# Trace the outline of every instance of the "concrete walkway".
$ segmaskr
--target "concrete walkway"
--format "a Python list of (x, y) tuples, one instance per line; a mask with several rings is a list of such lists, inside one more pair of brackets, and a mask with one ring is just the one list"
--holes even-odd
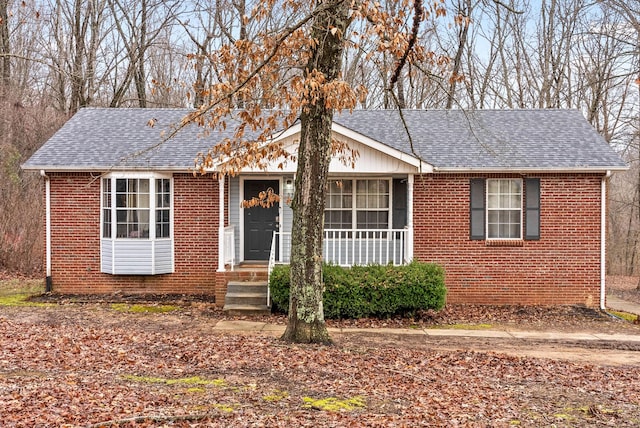
[[(464, 337), (545, 340), (556, 341), (602, 341), (625, 342), (640, 342), (640, 334), (614, 334), (583, 332), (533, 331), (511, 331), (491, 329), (435, 329), (405, 328), (328, 328), (330, 333), (346, 334), (353, 333), (410, 336), (441, 337)], [(262, 332), (277, 335), (283, 334), (286, 326), (254, 321), (238, 320), (223, 320), (216, 323), (214, 330), (221, 331)], [(633, 302), (626, 301), (614, 296), (607, 296), (607, 305), (608, 309), (627, 312), (640, 316), (640, 305)]]
[(623, 300), (617, 297), (608, 295), (606, 299), (608, 309), (626, 312), (640, 316), (640, 304), (628, 301)]
[[(640, 342), (640, 334), (615, 334), (580, 332), (532, 331), (511, 331), (488, 329), (467, 330), (463, 329), (437, 329), (363, 328), (329, 328), (329, 333), (351, 333), (412, 336), (441, 337), (446, 336), (488, 338), (563, 341), (603, 341), (626, 342)], [(214, 330), (221, 331), (260, 332), (277, 335), (283, 334), (286, 326), (253, 321), (239, 320), (222, 320), (215, 325)]]

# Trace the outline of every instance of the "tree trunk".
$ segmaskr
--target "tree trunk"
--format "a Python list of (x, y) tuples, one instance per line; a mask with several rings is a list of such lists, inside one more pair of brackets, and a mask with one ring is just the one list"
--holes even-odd
[(8, 10), (8, 0), (0, 0), (0, 97), (2, 94), (2, 87), (8, 87), (10, 82), (10, 51), (9, 32), (8, 25), (9, 27), (8, 17), (9, 19)]
[[(302, 107), (301, 120), (301, 131), (294, 199), (292, 204), (293, 214), (291, 261), (291, 284), (288, 323), (283, 339), (290, 342), (307, 343), (331, 343), (325, 324), (322, 301), (324, 286), (322, 278), (322, 259), (323, 221), (325, 202), (325, 192), (331, 153), (331, 129), (333, 110), (327, 106), (325, 96), (307, 100), (309, 106)], [(318, 42), (311, 54), (305, 70), (307, 76), (316, 69), (325, 76), (327, 84), (339, 78), (342, 65), (344, 33), (349, 24), (348, 12), (350, 2), (337, 0), (332, 7), (326, 7), (327, 2), (319, 1), (316, 6), (325, 9), (314, 18), (312, 36)]]

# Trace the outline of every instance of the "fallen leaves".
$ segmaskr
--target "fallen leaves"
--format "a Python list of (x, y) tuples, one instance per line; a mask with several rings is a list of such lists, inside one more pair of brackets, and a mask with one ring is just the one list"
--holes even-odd
[(439, 351), (408, 344), (372, 344), (340, 336), (334, 346), (287, 345), (269, 335), (221, 334), (210, 330), (211, 320), (195, 314), (116, 313), (104, 305), (54, 307), (7, 308), (0, 316), (0, 418), (6, 426), (26, 427), (39, 426), (233, 426), (429, 426), (590, 425), (632, 426), (640, 421), (640, 367), (609, 367), (502, 355), (489, 352)]

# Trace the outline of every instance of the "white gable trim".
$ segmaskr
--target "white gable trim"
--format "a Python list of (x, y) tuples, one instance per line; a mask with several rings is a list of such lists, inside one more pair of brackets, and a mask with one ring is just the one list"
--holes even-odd
[[(337, 166), (338, 162), (334, 156), (330, 169), (330, 173), (392, 173), (396, 172), (409, 173), (433, 173), (434, 167), (416, 157), (403, 152), (389, 146), (343, 126), (333, 122), (332, 125), (332, 133), (339, 137), (343, 137), (367, 148), (382, 155), (395, 160), (397, 164), (393, 166), (389, 165), (392, 170), (368, 171), (359, 169), (357, 159), (355, 169), (345, 167)], [(298, 123), (283, 131), (275, 134), (268, 143), (281, 142), (286, 146), (296, 147), (299, 143), (299, 136), (301, 132), (301, 125)], [(284, 162), (284, 168), (277, 168), (278, 162), (272, 162), (266, 169), (250, 168), (245, 168), (240, 172), (245, 173), (291, 173), (297, 170), (296, 162)], [(405, 167), (399, 167), (403, 163)], [(217, 167), (212, 170), (216, 171)]]
[(361, 143), (373, 149), (387, 154), (401, 161), (418, 168), (418, 172), (428, 173), (433, 172), (433, 166), (423, 161), (417, 157), (407, 154), (378, 141), (377, 141), (334, 122), (332, 124), (332, 131)]

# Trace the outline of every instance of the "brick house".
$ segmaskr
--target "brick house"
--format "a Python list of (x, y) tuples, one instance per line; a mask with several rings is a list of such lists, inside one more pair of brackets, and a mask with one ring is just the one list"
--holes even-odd
[[(611, 172), (627, 169), (625, 164), (577, 110), (403, 111), (404, 124), (397, 111), (376, 110), (336, 115), (333, 126), (334, 137), (360, 153), (354, 168), (332, 159), (325, 217), (324, 258), (340, 265), (379, 263), (403, 264), (413, 259), (439, 263), (445, 267), (449, 302), (491, 304), (579, 304), (596, 307), (604, 305), (606, 182)], [(240, 202), (269, 187), (286, 198), (292, 193), (296, 165), (290, 162), (279, 168), (274, 165), (265, 171), (245, 170), (236, 176), (218, 179), (192, 175), (194, 156), (233, 132), (233, 128), (203, 137), (200, 130), (191, 126), (161, 145), (161, 131), (180, 121), (187, 109), (114, 109), (86, 108), (76, 114), (23, 165), (23, 169), (40, 171), (44, 178), (46, 206), (46, 258), (47, 284), (57, 293), (187, 293), (214, 294), (221, 305), (233, 280), (258, 274), (254, 271), (265, 264), (287, 262), (292, 213), (286, 202), (270, 208), (243, 208)], [(299, 124), (276, 136), (294, 151), (299, 129)]]

